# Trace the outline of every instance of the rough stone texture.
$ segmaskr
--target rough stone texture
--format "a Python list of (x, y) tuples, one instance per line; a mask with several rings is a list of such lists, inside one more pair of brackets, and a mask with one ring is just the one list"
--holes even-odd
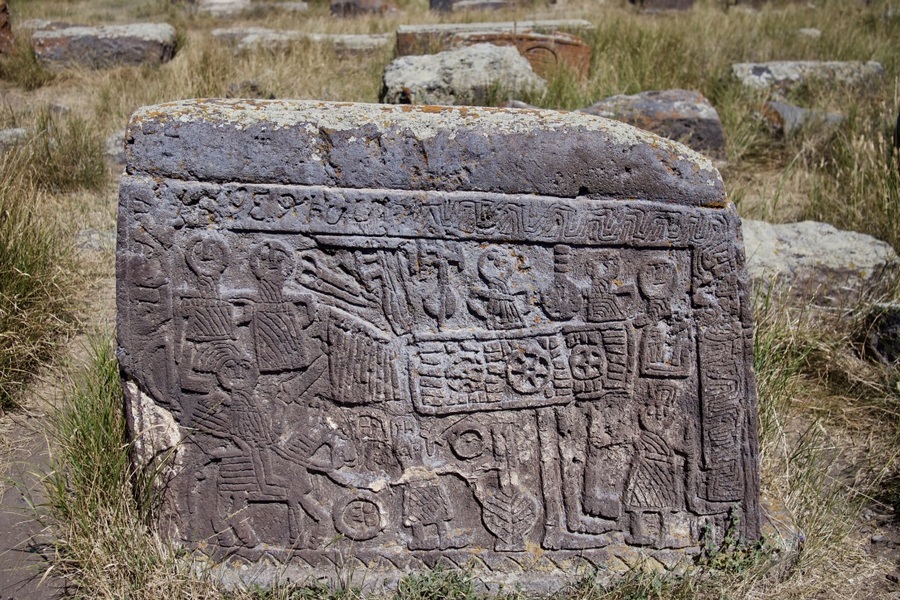
[(583, 78), (587, 77), (591, 58), (591, 47), (577, 37), (568, 34), (558, 33), (553, 34), (477, 32), (478, 33), (459, 33), (454, 35), (450, 43), (451, 48), (455, 48), (482, 43), (487, 43), (497, 46), (513, 46), (531, 65), (534, 71), (544, 77), (550, 77), (563, 66), (573, 71)]
[(32, 44), (37, 58), (43, 66), (51, 68), (78, 66), (93, 68), (108, 68), (121, 65), (134, 66), (160, 64), (172, 59), (175, 51), (176, 33), (174, 28), (167, 24), (133, 24), (93, 27), (73, 26), (55, 30), (36, 31), (32, 35)]
[(15, 43), (11, 26), (9, 8), (6, 0), (0, 0), (0, 54), (8, 53), (13, 50)]
[(331, 44), (336, 52), (349, 54), (381, 51), (389, 47), (393, 41), (393, 34), (329, 34), (284, 30), (275, 30), (252, 27), (240, 27), (234, 28), (213, 30), (212, 36), (234, 45), (239, 52), (258, 50), (262, 48), (273, 51), (285, 50), (297, 44), (306, 42)]
[(804, 108), (786, 102), (774, 101), (767, 101), (763, 107), (762, 116), (769, 127), (776, 134), (790, 135), (798, 131), (804, 126), (811, 123), (816, 123), (830, 129), (838, 128), (844, 121), (844, 116), (839, 113), (822, 112)]
[(765, 63), (738, 63), (732, 65), (732, 72), (745, 86), (757, 89), (771, 89), (777, 92), (785, 92), (798, 85), (812, 79), (821, 80), (848, 85), (859, 85), (883, 77), (884, 69), (880, 63), (871, 61), (865, 63), (853, 61), (844, 62), (832, 61), (777, 61)]
[(330, 11), (332, 15), (346, 17), (350, 17), (362, 15), (379, 15), (394, 14), (399, 12), (397, 6), (388, 0), (331, 0), (330, 5)]
[(752, 320), (739, 220), (712, 162), (679, 144), (614, 121), (575, 113), (504, 109), (414, 107), (289, 101), (245, 102), (181, 101), (140, 109), (128, 125), (127, 174), (121, 182), (117, 257), (118, 351), (138, 465), (157, 462), (173, 450), (163, 507), (164, 529), (190, 549), (232, 559), (220, 571), (233, 578), (318, 577), (350, 568), (370, 586), (429, 565), (468, 565), (480, 580), (538, 590), (554, 589), (597, 565), (618, 573), (639, 562), (675, 569), (707, 539), (720, 540), (732, 522), (751, 540), (759, 536), (756, 412), (752, 366)]
[(822, 34), (821, 30), (814, 28), (801, 28), (796, 31), (801, 36), (816, 39), (820, 38)]
[(628, 0), (632, 4), (638, 5), (641, 9), (650, 11), (673, 10), (685, 10), (693, 8), (694, 4), (694, 0)]
[(398, 57), (387, 66), (384, 73), (381, 98), (383, 102), (397, 104), (464, 105), (484, 106), (496, 97), (543, 91), (546, 87), (545, 81), (534, 73), (528, 61), (522, 57), (515, 48), (495, 46), (490, 44), (477, 44), (431, 55)]
[(566, 32), (576, 34), (586, 34), (594, 31), (595, 25), (583, 19), (571, 19), (569, 20), (550, 20), (468, 23), (454, 23), (430, 25), (416, 25), (400, 26), (397, 30), (397, 56), (428, 54), (450, 49), (455, 41), (459, 36), (481, 34), (523, 34), (536, 33), (553, 34), (559, 32)]
[(839, 230), (828, 224), (810, 221), (776, 225), (761, 221), (743, 220), (743, 226), (748, 271), (755, 286), (764, 292), (773, 284), (801, 303), (812, 302), (822, 306), (840, 308), (852, 307), (869, 293), (877, 293), (897, 271), (900, 261), (890, 245), (865, 234)]
[(617, 95), (600, 101), (589, 107), (580, 110), (585, 113), (619, 120), (685, 144), (697, 151), (717, 160), (726, 161), (726, 146), (723, 126), (716, 110), (703, 95), (696, 91), (680, 90), (647, 91), (636, 95)]

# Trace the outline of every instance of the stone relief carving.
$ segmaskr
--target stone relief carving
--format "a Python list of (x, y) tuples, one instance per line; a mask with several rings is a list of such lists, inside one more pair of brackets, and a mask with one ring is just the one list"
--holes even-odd
[[(531, 548), (590, 555), (614, 543), (660, 549), (698, 546), (707, 527), (747, 508), (748, 483), (747, 347), (735, 245), (723, 242), (737, 227), (736, 217), (717, 210), (676, 207), (637, 201), (584, 203), (539, 197), (168, 182), (150, 184), (154, 208), (135, 213), (127, 228), (126, 289), (131, 334), (160, 340), (139, 351), (151, 395), (170, 408), (186, 434), (186, 470), (175, 480), (176, 527), (181, 537), (208, 554), (256, 558), (275, 549), (309, 561), (346, 542), (356, 551), (394, 557), (398, 548), (422, 557), (459, 551), (515, 555)], [(164, 240), (153, 236), (160, 228), (171, 231)]]

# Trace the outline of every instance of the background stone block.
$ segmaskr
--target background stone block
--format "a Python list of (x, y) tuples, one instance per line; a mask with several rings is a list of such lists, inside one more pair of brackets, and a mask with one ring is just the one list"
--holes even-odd
[(53, 68), (80, 66), (91, 68), (107, 68), (121, 65), (136, 66), (147, 64), (160, 64), (173, 59), (176, 42), (176, 31), (170, 24), (151, 24), (112, 25), (95, 27), (75, 26), (52, 30), (35, 31), (32, 35), (32, 44), (37, 58), (43, 66)]
[(604, 99), (580, 111), (590, 114), (618, 120), (685, 144), (697, 151), (716, 160), (726, 161), (726, 145), (723, 127), (716, 110), (703, 95), (696, 91), (682, 90), (645, 91), (635, 95), (619, 95)]
[(142, 467), (167, 457), (164, 525), (169, 534), (201, 552), (253, 563), (252, 569), (223, 569), (229, 575), (303, 577), (354, 560), (369, 586), (435, 564), (470, 566), (481, 580), (539, 590), (557, 587), (585, 567), (648, 557), (670, 566), (730, 530), (754, 540), (759, 534), (756, 413), (752, 361), (752, 324), (739, 220), (710, 161), (685, 147), (620, 123), (582, 114), (532, 110), (418, 107), (278, 101), (185, 101), (140, 109), (127, 132), (127, 174), (122, 178), (117, 254), (118, 342), (136, 461)]

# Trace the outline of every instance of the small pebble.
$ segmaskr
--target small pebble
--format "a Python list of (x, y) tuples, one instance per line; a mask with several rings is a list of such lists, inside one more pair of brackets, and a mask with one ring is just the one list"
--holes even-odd
[(874, 543), (878, 544), (886, 542), (887, 538), (882, 534), (877, 534), (870, 537), (872, 543)]

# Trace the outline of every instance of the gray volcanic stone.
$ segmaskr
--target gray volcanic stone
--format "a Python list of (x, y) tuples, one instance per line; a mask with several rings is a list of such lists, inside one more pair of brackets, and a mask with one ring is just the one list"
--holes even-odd
[(330, 11), (332, 15), (344, 17), (350, 17), (362, 15), (382, 15), (393, 14), (399, 12), (397, 6), (388, 0), (330, 0)]
[(740, 63), (732, 65), (732, 74), (748, 87), (758, 89), (770, 88), (776, 91), (785, 92), (810, 79), (823, 80), (846, 85), (858, 85), (882, 78), (885, 70), (880, 63), (873, 61), (866, 62), (810, 61), (777, 61), (765, 63)]
[(546, 82), (534, 73), (530, 64), (515, 47), (486, 44), (476, 44), (431, 55), (398, 57), (386, 67), (383, 78), (382, 102), (398, 104), (468, 105), (486, 105), (492, 93), (501, 96), (506, 94), (517, 95), (524, 93), (543, 92), (546, 88)]
[(724, 130), (716, 110), (703, 95), (696, 91), (680, 90), (645, 91), (636, 95), (619, 95), (604, 99), (579, 111), (621, 121), (685, 144), (697, 151), (717, 160), (726, 161), (726, 150)]
[(176, 31), (171, 25), (158, 23), (154, 24), (113, 25), (94, 27), (73, 26), (55, 30), (36, 31), (32, 35), (32, 44), (37, 58), (43, 66), (51, 68), (62, 68), (74, 66), (82, 66), (92, 68), (108, 68), (121, 65), (132, 66), (161, 64), (173, 59), (176, 42)]
[(466, 566), (483, 583), (548, 592), (597, 566), (619, 573), (638, 563), (674, 568), (731, 531), (751, 540), (759, 539), (757, 428), (752, 359), (752, 316), (739, 219), (711, 162), (684, 146), (620, 123), (578, 113), (532, 110), (391, 106), (324, 102), (187, 100), (143, 108), (133, 115), (127, 134), (128, 167), (120, 188), (117, 258), (118, 350), (136, 466), (162, 469), (162, 529), (186, 548), (226, 561), (212, 571), (233, 582), (328, 576), (353, 563), (354, 582), (377, 588), (407, 572), (437, 565)]
[(430, 10), (446, 12), (476, 10), (497, 10), (515, 8), (518, 4), (518, 0), (430, 0), (429, 4)]
[(773, 285), (782, 290), (801, 303), (809, 302), (828, 307), (852, 307), (870, 293), (877, 293), (897, 272), (900, 262), (896, 253), (889, 244), (867, 235), (855, 232), (839, 230), (826, 223), (809, 221), (787, 224), (772, 224), (761, 221), (743, 220), (743, 227), (747, 258), (747, 268), (755, 285), (765, 292)]

